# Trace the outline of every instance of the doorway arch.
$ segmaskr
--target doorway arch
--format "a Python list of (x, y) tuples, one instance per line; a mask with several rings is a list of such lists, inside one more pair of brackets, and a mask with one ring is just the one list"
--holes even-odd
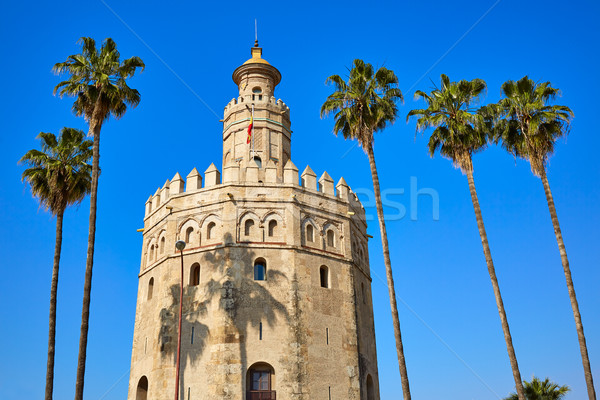
[(136, 400), (147, 400), (148, 386), (148, 380), (146, 376), (142, 376), (139, 381), (137, 387), (136, 396)]

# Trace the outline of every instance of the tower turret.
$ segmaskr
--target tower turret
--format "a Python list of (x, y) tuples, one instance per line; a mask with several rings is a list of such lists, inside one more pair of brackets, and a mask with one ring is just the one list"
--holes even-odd
[[(316, 173), (307, 166), (299, 179), (299, 171), (290, 158), (291, 131), (288, 106), (274, 97), (274, 90), (281, 78), (279, 71), (262, 58), (262, 49), (256, 44), (252, 49), (252, 57), (233, 72), (240, 94), (225, 107), (223, 135), (223, 180), (216, 165), (211, 163), (203, 175), (195, 168), (184, 178), (178, 172), (146, 201), (128, 400), (161, 400), (170, 398), (177, 391), (180, 400), (299, 400), (322, 399), (379, 400), (377, 365), (365, 209), (342, 177), (336, 185), (328, 172)], [(254, 128), (251, 143), (247, 142), (252, 109)], [(175, 246), (178, 240), (187, 243), (182, 251)]]
[[(223, 122), (223, 169), (237, 165), (240, 169), (239, 178), (241, 182), (246, 182), (246, 171), (248, 167), (255, 168), (255, 163), (259, 166), (258, 180), (263, 183), (265, 179), (265, 167), (271, 164), (275, 165), (277, 182), (283, 182), (283, 168), (291, 156), (291, 145), (290, 112), (289, 108), (281, 99), (277, 100), (274, 95), (275, 88), (281, 79), (281, 73), (266, 60), (262, 58), (262, 49), (256, 41), (251, 50), (252, 57), (245, 62), (233, 72), (232, 78), (238, 87), (238, 97), (231, 100), (225, 108)], [(248, 130), (252, 120), (253, 124), (250, 136)]]

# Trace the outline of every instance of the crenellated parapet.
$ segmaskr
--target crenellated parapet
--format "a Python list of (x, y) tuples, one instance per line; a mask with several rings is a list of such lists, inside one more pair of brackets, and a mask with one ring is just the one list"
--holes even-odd
[(246, 109), (246, 106), (254, 103), (255, 105), (266, 106), (272, 111), (282, 114), (286, 114), (288, 121), (289, 119), (290, 107), (281, 99), (277, 99), (273, 96), (269, 96), (255, 95), (248, 94), (250, 95), (240, 96), (236, 98), (232, 98), (230, 102), (224, 107), (224, 114), (227, 116), (233, 112)]
[[(221, 181), (221, 173), (213, 163), (204, 171), (204, 178), (195, 167), (190, 172), (184, 181), (178, 171), (171, 180), (167, 180), (162, 187), (157, 188), (154, 194), (150, 196), (146, 202), (145, 213), (145, 219), (164, 205), (169, 202), (170, 198), (184, 196), (229, 185), (246, 185), (269, 188), (294, 188), (305, 194), (310, 194), (336, 200), (348, 204), (351, 212), (364, 215), (364, 208), (343, 177), (334, 186), (334, 181), (325, 170), (318, 179), (316, 173), (307, 165), (302, 174), (290, 159), (284, 167), (283, 180), (278, 179), (275, 165), (271, 162), (262, 168), (254, 162), (245, 168), (245, 181), (240, 180), (240, 166), (233, 163), (225, 167), (222, 182)], [(264, 181), (259, 180), (260, 172), (266, 177)]]

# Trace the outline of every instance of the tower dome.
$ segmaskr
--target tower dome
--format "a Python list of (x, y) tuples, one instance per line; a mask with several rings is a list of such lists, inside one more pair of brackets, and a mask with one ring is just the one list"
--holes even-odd
[(256, 93), (257, 89), (261, 89), (262, 95), (269, 96), (273, 96), (275, 87), (281, 80), (281, 76), (280, 72), (262, 57), (262, 48), (258, 46), (258, 41), (256, 41), (254, 47), (250, 48), (252, 57), (246, 61), (234, 71), (232, 76), (233, 80), (238, 86), (241, 97), (248, 94)]

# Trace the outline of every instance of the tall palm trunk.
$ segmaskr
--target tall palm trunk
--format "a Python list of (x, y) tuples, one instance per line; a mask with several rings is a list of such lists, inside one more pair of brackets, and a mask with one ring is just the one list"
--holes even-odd
[(390, 301), (398, 361), (404, 400), (410, 400), (411, 398), (409, 383), (405, 360), (400, 328), (393, 276), (389, 252), (389, 248), (383, 210), (378, 175), (372, 143), (369, 143), (366, 148), (370, 166), (376, 202), (376, 206), (380, 228), (386, 274)]
[(489, 273), (493, 288), (498, 310), (500, 317), (514, 379), (515, 381), (517, 394), (519, 400), (526, 400), (526, 398), (517, 361), (507, 318), (493, 262), (485, 228), (478, 199), (474, 181), (472, 163), (466, 170), (471, 197), (476, 217), (478, 228)]
[(575, 321), (586, 382), (589, 400), (596, 400), (596, 396), (585, 337), (580, 313), (570, 269), (566, 251), (551, 191), (545, 170), (542, 169), (540, 175), (543, 185), (554, 230), (561, 258), (572, 308)]
[(55, 251), (54, 256), (50, 298), (49, 319), (48, 351), (45, 396), (45, 400), (52, 400), (53, 394), (54, 367), (55, 351), (56, 323), (57, 294), (59, 271), (59, 267), (62, 243), (62, 233), (64, 209), (61, 209), (57, 214)]
[(93, 135), (93, 151), (92, 174), (90, 201), (89, 232), (88, 235), (88, 246), (84, 284), (84, 288), (79, 348), (76, 382), (75, 396), (75, 400), (83, 400), (85, 370), (89, 319), (89, 312), (91, 299), (92, 277), (96, 224), (97, 200), (97, 195), (99, 171), (99, 154), (101, 125), (100, 110), (101, 106), (100, 102), (102, 97), (100, 92), (89, 126), (89, 134)]

